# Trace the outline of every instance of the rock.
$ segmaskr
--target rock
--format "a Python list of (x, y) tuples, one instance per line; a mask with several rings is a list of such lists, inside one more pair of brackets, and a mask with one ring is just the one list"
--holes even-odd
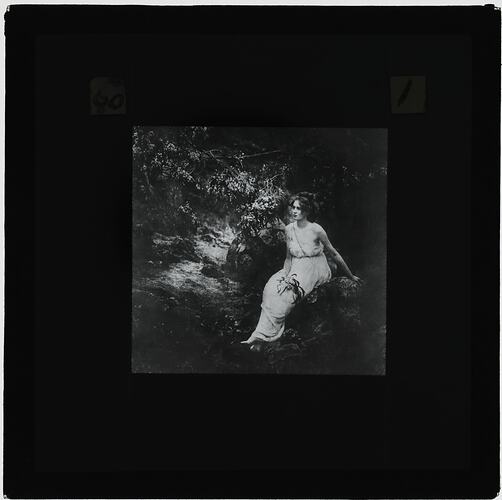
[(277, 271), (282, 266), (285, 255), (285, 237), (283, 228), (269, 228), (261, 230), (259, 235), (252, 237), (245, 237), (242, 233), (235, 238), (230, 245), (227, 255), (226, 264), (229, 271), (236, 273), (237, 277), (244, 279), (251, 277), (270, 275)]
[(167, 300), (167, 304), (171, 307), (176, 307), (180, 305), (180, 303), (175, 297), (169, 296)]
[(218, 278), (222, 276), (223, 272), (217, 265), (213, 264), (206, 263), (201, 270), (202, 274), (209, 277)]
[(169, 241), (169, 237), (157, 232), (154, 232), (152, 236), (152, 240), (158, 240)]
[(297, 358), (302, 356), (302, 352), (300, 347), (295, 343), (279, 344), (275, 343), (271, 343), (262, 347), (267, 358), (268, 363), (274, 366), (277, 365), (282, 365), (286, 361), (292, 358)]
[(319, 336), (321, 335), (328, 330), (328, 322), (325, 320), (322, 321), (314, 327), (313, 332), (315, 336)]
[(317, 290), (313, 290), (306, 298), (306, 301), (309, 303), (314, 303), (316, 302), (318, 297), (318, 293)]
[(208, 234), (202, 234), (200, 237), (200, 239), (207, 242), (211, 242), (212, 243), (215, 239), (212, 235)]
[(301, 340), (301, 338), (299, 335), (297, 330), (293, 328), (287, 328), (284, 333), (283, 338), (284, 336), (284, 339), (295, 341)]
[(361, 325), (360, 316), (360, 311), (358, 305), (348, 304), (339, 305), (339, 309), (341, 322), (344, 328), (352, 330), (358, 329)]
[(327, 284), (335, 292), (335, 296), (341, 299), (346, 300), (354, 300), (360, 298), (363, 288), (363, 286), (355, 282), (348, 278), (344, 277), (336, 277)]
[(171, 263), (183, 260), (189, 260), (197, 262), (201, 260), (194, 248), (193, 242), (189, 238), (185, 238), (178, 236), (165, 236), (155, 233), (156, 237), (153, 238), (153, 253), (157, 260), (161, 260), (165, 263)]
[(198, 232), (200, 240), (205, 242), (210, 243), (221, 248), (225, 248), (229, 246), (228, 238), (225, 234), (224, 230), (217, 229), (207, 224), (200, 227)]
[(200, 227), (200, 232), (203, 234), (207, 235), (211, 235), (214, 237), (220, 236), (219, 235), (219, 233), (210, 225), (206, 223), (201, 226)]
[(293, 325), (297, 331), (297, 335), (301, 340), (302, 345), (308, 345), (321, 343), (331, 336), (338, 342), (344, 343), (350, 340), (354, 333), (361, 330), (362, 324), (361, 320), (360, 301), (363, 285), (359, 285), (344, 277), (336, 277), (312, 292), (313, 298), (308, 296), (295, 307), (288, 318), (286, 326)]

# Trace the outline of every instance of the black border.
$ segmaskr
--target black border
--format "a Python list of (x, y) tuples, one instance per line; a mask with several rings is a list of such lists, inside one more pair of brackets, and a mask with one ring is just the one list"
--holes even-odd
[[(367, 7), (361, 8), (337, 7), (335, 16), (331, 8), (279, 8), (161, 7), (11, 6), (6, 14), (6, 232), (5, 394), (4, 493), (11, 498), (42, 497), (256, 497), (415, 497), (484, 498), (497, 496), (499, 486), (498, 457), (499, 397), (498, 364), (499, 231), (500, 79), (500, 11), (491, 6), (450, 8), (434, 7)], [(35, 316), (28, 313), (37, 302), (33, 287), (37, 274), (33, 250), (42, 229), (34, 225), (35, 166), (33, 157), (35, 104), (34, 83), (35, 39), (42, 34), (61, 35), (78, 33), (115, 35), (135, 33), (317, 34), (465, 34), (472, 38), (473, 68), (472, 160), (469, 214), (471, 225), (471, 332), (471, 468), (458, 471), (312, 471), (296, 474), (285, 471), (262, 471), (259, 475), (243, 471), (189, 471), (78, 473), (40, 473), (34, 470), (34, 361), (38, 353), (34, 349)]]

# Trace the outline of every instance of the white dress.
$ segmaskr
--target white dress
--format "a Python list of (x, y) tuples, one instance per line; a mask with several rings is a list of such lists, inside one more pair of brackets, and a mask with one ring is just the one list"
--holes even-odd
[(285, 331), (285, 320), (298, 301), (309, 294), (317, 287), (331, 279), (331, 270), (323, 251), (323, 246), (316, 236), (314, 229), (322, 229), (318, 224), (312, 223), (304, 229), (300, 229), (295, 221), (285, 227), (286, 241), (291, 257), (291, 267), (288, 275), (283, 268), (273, 275), (265, 285), (262, 297), (261, 314), (259, 321), (253, 333), (245, 342), (250, 343), (257, 339), (268, 342), (276, 341)]

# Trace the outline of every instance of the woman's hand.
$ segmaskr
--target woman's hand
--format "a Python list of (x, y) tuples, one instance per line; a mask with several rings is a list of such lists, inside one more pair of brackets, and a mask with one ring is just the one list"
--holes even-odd
[(353, 281), (358, 284), (362, 284), (363, 282), (360, 278), (354, 275), (351, 277), (352, 281)]

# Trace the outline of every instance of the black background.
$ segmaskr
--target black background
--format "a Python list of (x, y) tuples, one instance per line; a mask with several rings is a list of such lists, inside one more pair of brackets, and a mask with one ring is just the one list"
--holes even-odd
[[(498, 490), (498, 203), (499, 199), (500, 13), (489, 7), (441, 8), (205, 8), (12, 6), (6, 16), (6, 228), (5, 493), (10, 497), (348, 497), (494, 497)], [(386, 377), (134, 375), (130, 371), (131, 199), (131, 127), (135, 125), (194, 125), (380, 127), (389, 128), (388, 229), (388, 349)], [(127, 114), (123, 116), (90, 116), (89, 83), (94, 76), (121, 76), (126, 82)], [(391, 115), (390, 76), (426, 75), (427, 103), (425, 115)]]

